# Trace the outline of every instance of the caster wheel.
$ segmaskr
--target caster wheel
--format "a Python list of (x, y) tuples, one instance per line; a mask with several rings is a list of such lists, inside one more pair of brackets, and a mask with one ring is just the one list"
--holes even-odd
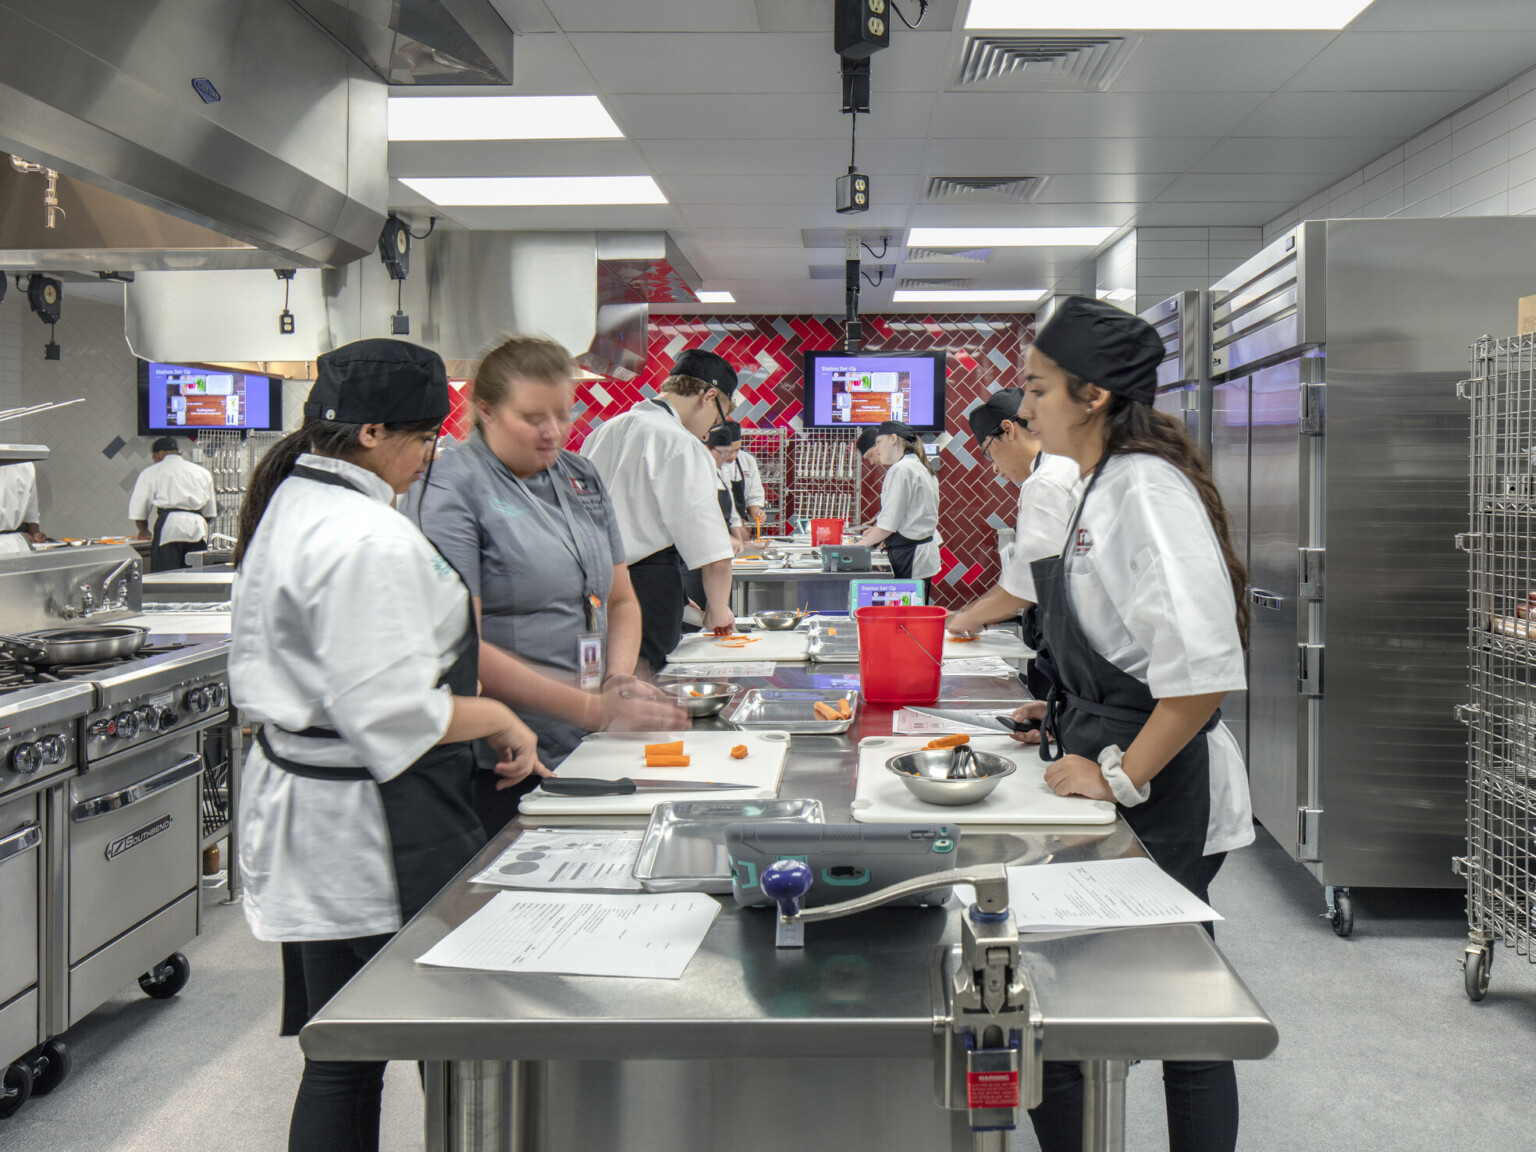
[(167, 999), (175, 996), (186, 984), (190, 975), (190, 963), (183, 954), (176, 952), (148, 972), (140, 976), (139, 985), (148, 996), (158, 999)]
[(24, 1061), (18, 1061), (6, 1067), (0, 1083), (0, 1119), (6, 1119), (14, 1115), (32, 1095), (33, 1081), (31, 1066)]
[(72, 1071), (72, 1056), (64, 1042), (56, 1038), (48, 1041), (27, 1057), (33, 1072), (32, 1095), (43, 1096), (60, 1086)]
[(1466, 995), (1474, 1002), (1479, 1002), (1484, 998), (1489, 985), (1493, 955), (1491, 948), (1470, 947), (1465, 951), (1463, 963)]
[(1348, 938), (1353, 932), (1354, 920), (1353, 897), (1347, 889), (1339, 888), (1333, 892), (1333, 904), (1330, 919), (1333, 930), (1339, 938)]

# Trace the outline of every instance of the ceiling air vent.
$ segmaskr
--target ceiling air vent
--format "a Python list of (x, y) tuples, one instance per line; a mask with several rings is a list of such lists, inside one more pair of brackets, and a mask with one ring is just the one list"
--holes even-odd
[(995, 250), (991, 248), (979, 248), (963, 250), (954, 250), (927, 248), (908, 248), (902, 261), (907, 264), (920, 263), (985, 263), (990, 260)]
[(949, 279), (925, 279), (903, 278), (897, 283), (897, 288), (901, 290), (961, 290), (973, 287), (975, 283), (974, 279), (963, 278)]
[(1102, 91), (1108, 88), (1128, 60), (1140, 38), (1133, 37), (1069, 37), (982, 35), (967, 38), (961, 51), (959, 66), (951, 90), (981, 89), (1004, 91)]
[(991, 177), (935, 176), (929, 179), (925, 195), (927, 201), (953, 201), (1030, 203), (1034, 201), (1046, 179), (1038, 176), (1001, 176)]

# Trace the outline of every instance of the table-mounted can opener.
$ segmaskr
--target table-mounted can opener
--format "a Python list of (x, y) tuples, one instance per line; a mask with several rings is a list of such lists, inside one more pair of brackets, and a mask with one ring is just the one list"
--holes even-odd
[(776, 945), (781, 948), (804, 947), (804, 924), (851, 915), (942, 887), (973, 884), (977, 898), (962, 917), (962, 942), (940, 948), (934, 965), (935, 1100), (943, 1109), (968, 1111), (977, 1152), (1007, 1152), (1007, 1133), (1018, 1126), (1022, 1111), (1039, 1105), (1043, 1092), (1043, 1016), (1022, 963), (1017, 925), (1009, 906), (1007, 873), (1003, 864), (989, 864), (917, 877), (847, 901), (806, 910), (802, 903), (815, 881), (811, 868), (800, 860), (780, 860), (764, 869), (759, 886), (779, 906)]

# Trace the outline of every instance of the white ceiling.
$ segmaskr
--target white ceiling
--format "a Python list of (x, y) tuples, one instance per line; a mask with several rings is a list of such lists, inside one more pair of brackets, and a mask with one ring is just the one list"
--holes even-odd
[[(598, 93), (625, 134), (625, 140), (394, 144), (390, 149), (391, 175), (653, 175), (669, 199), (668, 206), (435, 209), (395, 180), (393, 205), (479, 229), (666, 228), (712, 290), (732, 290), (740, 312), (839, 312), (842, 283), (809, 279), (808, 266), (838, 262), (841, 248), (804, 248), (801, 229), (889, 231), (894, 256), (913, 225), (1057, 225), (1258, 226), (1536, 63), (1536, 4), (1529, 0), (1377, 0), (1344, 32), (1145, 33), (1107, 92), (950, 92), (965, 34), (960, 32), (966, 0), (935, 0), (920, 32), (895, 26), (891, 47), (874, 55), (872, 113), (858, 123), (858, 167), (873, 178), (872, 210), (854, 217), (833, 212), (833, 181), (847, 168), (849, 118), (841, 114), (838, 60), (831, 43), (831, 0), (493, 0), (520, 35), (514, 61), (514, 94)], [(1002, 250), (986, 265), (914, 265), (903, 274), (928, 278), (960, 274), (987, 288), (1078, 286), (1085, 250)], [(921, 195), (933, 175), (1043, 175), (1048, 181), (1032, 204), (928, 204)], [(889, 281), (863, 293), (863, 311), (891, 311)], [(409, 96), (485, 90), (428, 89)], [(910, 17), (917, 0), (898, 0)]]

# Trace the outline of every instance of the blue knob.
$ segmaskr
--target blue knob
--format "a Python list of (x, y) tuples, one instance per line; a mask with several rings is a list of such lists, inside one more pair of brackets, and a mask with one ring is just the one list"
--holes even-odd
[(813, 872), (806, 862), (795, 860), (778, 860), (763, 870), (760, 886), (765, 895), (778, 903), (782, 916), (794, 916), (800, 911), (800, 901), (811, 889), (813, 882)]

